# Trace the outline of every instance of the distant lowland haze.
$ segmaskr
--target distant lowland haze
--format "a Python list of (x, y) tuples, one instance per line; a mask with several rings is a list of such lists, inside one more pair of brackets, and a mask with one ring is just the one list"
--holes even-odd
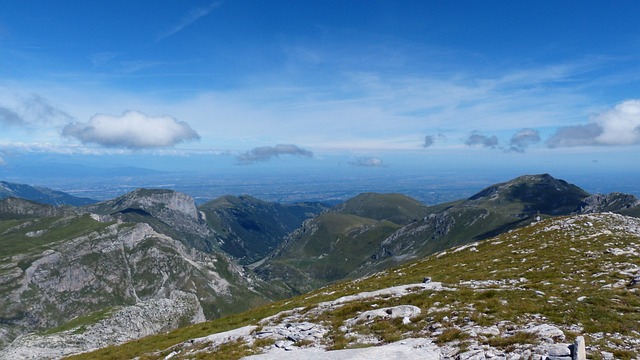
[(640, 27), (636, 26), (640, 3), (633, 2), (473, 1), (286, 1), (78, 2), (59, 0), (45, 2), (0, 0), (0, 179), (50, 187), (82, 196), (110, 198), (138, 187), (173, 187), (204, 201), (225, 193), (250, 193), (269, 200), (343, 199), (364, 191), (405, 192), (431, 204), (472, 194), (485, 186), (523, 174), (549, 173), (584, 186), (589, 192), (621, 191), (638, 194), (640, 135)]

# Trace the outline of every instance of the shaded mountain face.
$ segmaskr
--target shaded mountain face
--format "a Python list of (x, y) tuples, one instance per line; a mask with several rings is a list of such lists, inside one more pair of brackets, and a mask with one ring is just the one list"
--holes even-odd
[(206, 222), (215, 233), (221, 249), (234, 257), (242, 264), (248, 264), (263, 258), (278, 245), (279, 245), (286, 235), (298, 228), (305, 220), (314, 217), (328, 208), (324, 204), (316, 203), (282, 204), (263, 201), (247, 195), (237, 197), (228, 195), (211, 201), (201, 205), (199, 209), (205, 216)]
[(98, 201), (88, 198), (76, 197), (64, 192), (54, 190), (43, 187), (35, 187), (27, 185), (0, 181), (0, 199), (11, 197), (14, 197), (29, 200), (44, 204), (57, 205), (64, 205), (81, 206), (95, 203)]

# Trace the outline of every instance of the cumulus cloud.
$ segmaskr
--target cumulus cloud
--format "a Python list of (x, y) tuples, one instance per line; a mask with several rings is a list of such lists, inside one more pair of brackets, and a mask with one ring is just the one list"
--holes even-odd
[(185, 122), (177, 120), (169, 116), (149, 116), (137, 111), (127, 111), (121, 116), (115, 116), (99, 114), (94, 116), (86, 123), (76, 122), (67, 124), (62, 131), (63, 136), (77, 139), (84, 144), (92, 143), (107, 147), (121, 147), (133, 149), (169, 147), (185, 141), (199, 140), (199, 135)]
[(381, 167), (385, 166), (382, 160), (378, 158), (374, 157), (361, 157), (354, 159), (356, 160), (348, 163), (353, 166), (370, 167)]
[(480, 146), (495, 149), (498, 145), (498, 139), (495, 135), (490, 137), (483, 135), (476, 131), (474, 131), (470, 135), (465, 142), (466, 145), (471, 146)]
[(558, 128), (554, 134), (548, 139), (546, 143), (549, 148), (584, 146), (619, 146), (640, 144), (640, 100), (627, 100), (617, 105), (612, 109), (597, 115), (593, 116), (588, 124), (569, 126)]
[(274, 157), (278, 157), (281, 155), (289, 155), (305, 157), (312, 157), (313, 153), (309, 151), (292, 144), (278, 144), (274, 147), (268, 146), (258, 147), (239, 155), (236, 157), (239, 163), (244, 164), (251, 164), (258, 161), (267, 161)]
[(530, 128), (526, 128), (519, 131), (513, 135), (510, 141), (509, 148), (505, 151), (523, 153), (527, 147), (540, 143), (541, 139), (538, 131)]

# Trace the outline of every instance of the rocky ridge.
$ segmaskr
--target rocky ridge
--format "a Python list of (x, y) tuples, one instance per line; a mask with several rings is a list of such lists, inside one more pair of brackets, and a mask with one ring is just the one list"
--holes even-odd
[(577, 210), (577, 212), (582, 214), (602, 212), (613, 211), (617, 212), (636, 207), (640, 205), (640, 199), (638, 199), (634, 196), (629, 194), (618, 193), (614, 193), (608, 194), (594, 194), (584, 199)]
[(0, 200), (0, 219), (7, 217), (7, 218), (22, 217), (44, 217), (61, 216), (67, 214), (72, 214), (74, 213), (72, 209), (63, 207), (57, 207), (49, 205), (37, 203), (32, 201), (19, 198), (10, 197)]
[(193, 198), (185, 194), (171, 190), (163, 189), (138, 189), (115, 199), (88, 206), (82, 208), (83, 211), (105, 215), (109, 215), (124, 221), (137, 220), (135, 221), (147, 220), (153, 227), (158, 221), (162, 226), (158, 231), (171, 229), (177, 234), (183, 233), (192, 235), (202, 239), (210, 238), (213, 234), (212, 230), (207, 226), (204, 214), (197, 209)]
[[(257, 326), (250, 326), (190, 340), (157, 354), (162, 355), (168, 352), (164, 359), (190, 358), (214, 351), (222, 344), (235, 343), (258, 347), (260, 354), (242, 358), (247, 360), (306, 359), (349, 359), (372, 358), (435, 359), (479, 360), (488, 358), (503, 359), (582, 359), (587, 359), (583, 337), (577, 338), (576, 342), (568, 343), (563, 330), (556, 326), (543, 323), (544, 319), (538, 319), (523, 326), (518, 326), (510, 322), (501, 322), (491, 326), (480, 326), (472, 323), (455, 330), (474, 339), (464, 344), (464, 349), (456, 342), (442, 344), (438, 339), (450, 329), (438, 322), (432, 323), (422, 331), (421, 337), (412, 337), (388, 343), (371, 334), (360, 334), (363, 327), (374, 326), (376, 322), (400, 320), (403, 325), (410, 324), (423, 313), (420, 308), (412, 305), (400, 305), (364, 311), (351, 318), (346, 319), (337, 331), (349, 336), (351, 349), (327, 351), (327, 338), (331, 331), (331, 327), (310, 320), (349, 305), (354, 302), (380, 300), (386, 297), (399, 298), (411, 294), (436, 291), (455, 291), (455, 288), (445, 288), (439, 283), (417, 283), (353, 295), (322, 303), (312, 309), (298, 308), (276, 314), (259, 322)], [(484, 339), (499, 337), (512, 337), (525, 333), (538, 343), (516, 345), (508, 351), (480, 343)], [(438, 312), (436, 308), (428, 312)], [(265, 342), (271, 345), (260, 346)]]

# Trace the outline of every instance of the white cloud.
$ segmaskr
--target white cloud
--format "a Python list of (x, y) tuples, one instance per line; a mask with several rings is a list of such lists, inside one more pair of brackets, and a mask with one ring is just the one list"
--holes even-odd
[(562, 127), (558, 128), (554, 134), (547, 140), (547, 146), (552, 148), (580, 146), (619, 146), (640, 144), (640, 100), (627, 100), (617, 105), (612, 109), (593, 116), (588, 124)]
[(168, 147), (173, 146), (181, 142), (199, 139), (199, 135), (186, 122), (180, 121), (168, 116), (161, 116), (157, 117), (149, 116), (137, 111), (126, 111), (121, 117), (99, 114), (94, 116), (86, 123), (70, 123), (65, 126), (62, 132), (63, 136), (75, 138), (85, 144), (91, 143), (109, 147), (121, 147), (134, 149)]
[(598, 144), (609, 145), (630, 145), (640, 143), (640, 100), (627, 100), (615, 106), (615, 108), (596, 116), (595, 121), (602, 129), (602, 133), (595, 139)]

